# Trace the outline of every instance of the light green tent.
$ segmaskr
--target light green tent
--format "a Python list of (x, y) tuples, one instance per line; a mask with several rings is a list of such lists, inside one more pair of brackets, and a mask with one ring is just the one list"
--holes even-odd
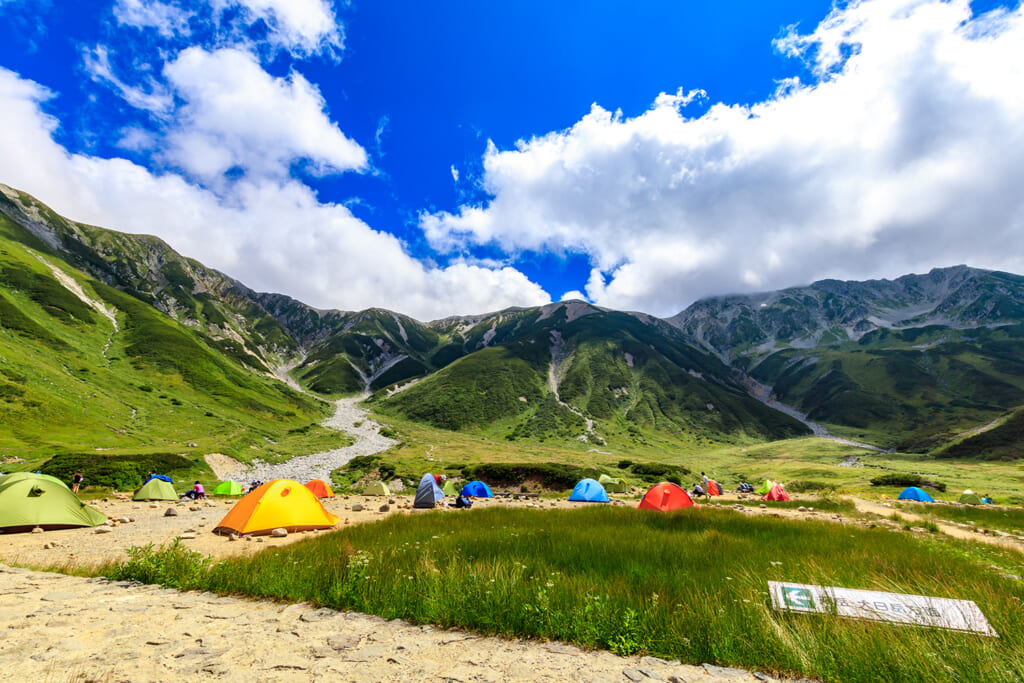
[(982, 503), (980, 496), (969, 489), (963, 492), (959, 498), (959, 503), (974, 505), (981, 505)]
[(229, 480), (217, 485), (213, 492), (214, 495), (218, 495), (233, 496), (242, 495), (244, 491), (241, 485), (235, 481)]
[(376, 481), (368, 485), (363, 491), (363, 495), (372, 496), (387, 496), (391, 493), (387, 486), (381, 481)]
[(49, 529), (101, 525), (107, 520), (106, 515), (82, 503), (64, 483), (50, 476), (18, 473), (0, 478), (0, 529), (7, 531), (25, 531), (38, 526)]
[(627, 492), (629, 488), (625, 481), (619, 478), (614, 478), (605, 474), (601, 474), (598, 479), (598, 481), (605, 489), (607, 491), (623, 493)]
[(161, 479), (153, 478), (144, 484), (141, 488), (137, 490), (133, 496), (133, 500), (137, 501), (152, 500), (166, 500), (177, 501), (179, 498), (172, 484)]
[(447, 496), (458, 496), (460, 492), (460, 489), (456, 487), (455, 483), (451, 479), (447, 479), (442, 487), (443, 493)]
[(762, 485), (762, 486), (755, 490), (755, 493), (763, 495), (769, 493), (774, 486), (776, 482), (769, 479), (766, 479)]

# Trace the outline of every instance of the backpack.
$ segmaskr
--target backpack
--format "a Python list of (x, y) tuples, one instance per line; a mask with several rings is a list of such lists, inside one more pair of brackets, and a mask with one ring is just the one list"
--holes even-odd
[(461, 495), (456, 498), (454, 508), (469, 508), (472, 506), (472, 502), (466, 497)]

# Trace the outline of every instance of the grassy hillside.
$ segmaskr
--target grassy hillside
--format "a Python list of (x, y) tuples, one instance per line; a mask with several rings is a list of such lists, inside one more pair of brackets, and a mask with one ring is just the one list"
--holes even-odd
[[(96, 458), (164, 452), (182, 453), (198, 464), (198, 454), (217, 450), (247, 461), (257, 456), (271, 459), (313, 446), (339, 442), (338, 435), (316, 426), (330, 407), (246, 368), (244, 348), (232, 349), (174, 321), (146, 303), (73, 270), (15, 225), (0, 215), (0, 454), (23, 459), (21, 463), (8, 463), (7, 469), (34, 467), (57, 453), (94, 453)], [(76, 288), (95, 303), (91, 306), (71, 290)]]
[[(577, 439), (602, 444), (622, 433), (639, 441), (655, 434), (690, 447), (707, 447), (715, 443), (790, 437), (807, 433), (804, 425), (749, 398), (733, 377), (733, 372), (711, 355), (685, 344), (670, 327), (622, 313), (596, 312), (570, 320), (565, 306), (543, 319), (519, 313), (486, 329), (495, 331), (491, 341), (504, 337), (504, 344), (484, 348), (454, 362), (409, 389), (390, 397), (380, 394), (375, 398), (382, 412), (453, 430), (474, 428), (512, 440)], [(558, 393), (550, 390), (553, 372)], [(594, 420), (595, 427), (588, 433), (587, 420)]]
[(1016, 325), (954, 333), (937, 327), (900, 332), (887, 331), (868, 335), (855, 345), (810, 350), (786, 349), (768, 357), (750, 371), (753, 377), (772, 386), (779, 399), (807, 412), (810, 419), (826, 424), (836, 432), (903, 450), (926, 451), (935, 449), (965, 429), (988, 422), (1024, 401), (1024, 326)]

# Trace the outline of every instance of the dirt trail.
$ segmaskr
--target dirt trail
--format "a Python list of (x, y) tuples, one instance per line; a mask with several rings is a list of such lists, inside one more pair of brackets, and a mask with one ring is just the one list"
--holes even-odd
[(385, 451), (397, 444), (397, 441), (380, 434), (381, 425), (370, 418), (367, 412), (358, 405), (363, 396), (345, 398), (335, 401), (335, 413), (321, 424), (325, 426), (343, 432), (354, 438), (354, 443), (349, 446), (309, 455), (296, 457), (279, 464), (256, 463), (245, 471), (235, 473), (242, 481), (255, 480), (268, 481), (279, 478), (286, 478), (304, 482), (314, 479), (329, 481), (331, 471), (345, 464), (355, 457), (370, 455)]
[(563, 643), (503, 639), (297, 604), (250, 601), (197, 592), (185, 593), (137, 584), (29, 571), (0, 566), (0, 669), (5, 680), (131, 681), (307, 681), (311, 680), (380, 681), (629, 681), (660, 680), (753, 683), (760, 679), (743, 670), (679, 664), (650, 657), (619, 657), (607, 652), (587, 652)]
[(982, 533), (982, 528), (974, 529), (967, 529), (952, 523), (947, 522), (895, 508), (857, 498), (851, 498), (859, 512), (886, 517), (896, 514), (908, 522), (933, 522), (941, 532), (951, 537), (963, 540), (973, 540), (992, 545), (1009, 548), (1024, 553), (1024, 544), (1012, 537), (1004, 535), (994, 535)]

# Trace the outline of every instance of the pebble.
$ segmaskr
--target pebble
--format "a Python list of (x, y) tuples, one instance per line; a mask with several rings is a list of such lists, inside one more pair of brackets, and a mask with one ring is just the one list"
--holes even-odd
[(110, 527), (106, 526), (99, 526), (94, 528), (94, 533), (97, 534), (111, 533), (114, 530)]
[(169, 517), (178, 516), (178, 512), (173, 508), (169, 508), (165, 511), (164, 515), (165, 517)]
[(288, 533), (287, 529), (283, 528), (276, 528), (271, 531), (271, 537), (287, 537)]

